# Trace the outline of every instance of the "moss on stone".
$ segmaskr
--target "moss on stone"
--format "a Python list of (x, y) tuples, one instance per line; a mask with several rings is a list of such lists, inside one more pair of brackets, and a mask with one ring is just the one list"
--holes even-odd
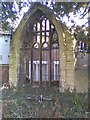
[[(73, 46), (72, 48), (73, 44), (73, 39), (71, 37), (70, 33), (69, 33), (67, 28), (65, 27), (64, 31), (65, 33), (65, 42), (64, 40), (62, 35), (63, 33), (62, 29), (61, 24), (60, 22), (56, 20), (56, 18), (54, 14), (52, 14), (52, 11), (48, 10), (50, 9), (44, 6), (44, 8), (42, 5), (40, 6), (37, 5), (37, 6), (29, 11), (24, 17), (16, 31), (13, 36), (10, 47), (10, 60), (9, 67), (10, 65), (9, 73), (9, 77), (10, 83), (11, 83), (15, 86), (16, 86), (18, 79), (18, 70), (20, 63), (20, 51), (21, 53), (20, 48), (21, 48), (23, 44), (23, 40), (24, 38), (25, 39), (24, 33), (27, 28), (27, 26), (30, 21), (31, 16), (37, 9), (41, 9), (44, 14), (46, 14), (46, 17), (50, 18), (50, 21), (52, 21), (56, 28), (57, 33), (58, 33), (60, 49), (60, 80), (66, 80), (66, 78), (69, 79), (69, 75), (71, 74), (72, 78), (73, 76), (73, 74), (69, 73), (71, 68), (72, 68), (72, 72), (73, 70)], [(65, 47), (64, 42), (66, 45)], [(22, 36), (23, 38), (22, 40)], [(66, 70), (67, 68), (67, 72)]]

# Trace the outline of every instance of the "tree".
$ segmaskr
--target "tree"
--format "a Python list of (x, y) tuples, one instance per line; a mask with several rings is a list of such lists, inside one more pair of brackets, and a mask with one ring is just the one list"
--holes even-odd
[(2, 24), (1, 22), (2, 26), (2, 29), (5, 30), (11, 30), (9, 29), (13, 28), (13, 24), (17, 17), (17, 13), (18, 13), (20, 9), (19, 7), (19, 10), (17, 10), (14, 3), (12, 2), (2, 2), (1, 4), (2, 10), (1, 11), (2, 15), (1, 18)]
[[(68, 21), (70, 17), (69, 13), (72, 12), (73, 12), (73, 15), (77, 15), (78, 12), (80, 14), (80, 18), (82, 19), (88, 14), (89, 8), (89, 3), (87, 2), (51, 2), (47, 1), (49, 2), (44, 2), (40, 3), (50, 7), (56, 14), (62, 23), (63, 16), (64, 18), (65, 14), (68, 18)], [(2, 2), (2, 26), (3, 29), (8, 29), (13, 28), (13, 25), (12, 25), (16, 20), (19, 16), (23, 8), (26, 7), (30, 8), (34, 3), (32, 2), (27, 1), (29, 2), (22, 1), (24, 2), (18, 2), (14, 1), (16, 2)], [(74, 20), (71, 20), (72, 24), (73, 22), (72, 28), (76, 27), (75, 24)], [(83, 9), (83, 13), (81, 12), (81, 8)], [(85, 25), (84, 23), (82, 27), (85, 27)]]

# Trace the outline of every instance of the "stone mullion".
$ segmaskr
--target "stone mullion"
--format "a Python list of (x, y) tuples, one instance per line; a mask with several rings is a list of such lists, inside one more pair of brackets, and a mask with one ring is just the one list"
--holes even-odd
[[(30, 35), (29, 39), (30, 41), (28, 54), (30, 55), (29, 58), (29, 59), (31, 62), (31, 75), (30, 82), (32, 87), (33, 83), (33, 43), (34, 33), (32, 32), (33, 30), (33, 25), (30, 30)], [(30, 53), (29, 54), (29, 52), (30, 52)]]
[[(29, 58), (29, 68), (30, 66), (29, 71), (29, 75), (31, 75), (31, 65), (30, 67), (31, 61), (31, 50), (29, 46), (29, 52), (28, 50)], [(30, 84), (31, 82), (31, 78), (29, 78), (30, 80)]]
[(30, 82), (32, 86), (33, 84), (33, 61), (32, 56), (33, 58), (32, 53), (33, 51), (32, 50), (33, 38), (32, 34), (34, 33), (32, 33), (33, 29), (32, 31), (33, 28), (32, 26), (32, 29), (30, 29), (30, 34), (29, 39), (30, 41), (28, 55), (29, 53), (29, 60), (31, 63), (31, 67), (30, 65), (31, 69), (30, 70), (32, 71), (28, 71), (32, 73), (30, 73), (31, 75)]
[(31, 48), (31, 85), (33, 85), (33, 48)]
[(49, 25), (50, 32), (49, 30), (49, 47), (50, 45), (49, 50), (49, 58), (50, 56), (49, 63), (49, 86), (51, 86), (51, 22)]
[(29, 50), (27, 50), (26, 54), (27, 52), (26, 61), (26, 74), (28, 78), (29, 76)]
[(40, 22), (40, 85), (42, 85), (42, 19)]

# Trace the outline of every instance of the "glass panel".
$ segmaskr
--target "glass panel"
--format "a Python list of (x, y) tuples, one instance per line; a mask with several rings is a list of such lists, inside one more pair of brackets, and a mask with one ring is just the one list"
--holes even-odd
[(43, 48), (47, 48), (48, 46), (47, 42), (46, 44), (45, 42), (43, 45)]
[(42, 23), (42, 31), (45, 31), (45, 20), (43, 20)]
[(37, 31), (40, 31), (40, 23), (37, 23)]
[(54, 80), (59, 80), (59, 61), (54, 61)]
[(51, 29), (55, 28), (53, 27), (55, 26), (51, 25)]
[(46, 30), (49, 30), (49, 20), (47, 20), (46, 23)]
[(59, 71), (60, 67), (59, 69), (60, 65), (59, 67), (59, 45), (56, 43), (55, 42), (52, 46), (51, 53), (51, 79), (54, 80), (59, 80), (59, 73), (60, 75)]
[(36, 31), (36, 24), (34, 24), (33, 31)]
[[(48, 65), (47, 61), (43, 61), (42, 62), (42, 80), (48, 80)], [(46, 62), (46, 64), (44, 63)]]
[(49, 37), (46, 37), (46, 42), (49, 43)]
[(45, 32), (42, 32), (42, 44), (45, 40)]
[(38, 43), (35, 43), (34, 46), (34, 48), (39, 48), (39, 47)]
[[(44, 49), (42, 49), (42, 80), (49, 80), (48, 77), (48, 75), (49, 65), (48, 65), (50, 57), (49, 59), (49, 51), (48, 44), (46, 42), (43, 46)], [(48, 49), (47, 50), (47, 48), (48, 48)]]
[(40, 33), (38, 33), (37, 36), (37, 42), (40, 43)]
[(39, 63), (40, 59), (39, 61), (40, 57), (39, 49), (33, 48), (33, 80), (35, 81), (39, 81), (39, 69), (40, 61)]
[(35, 81), (39, 81), (39, 61), (33, 61), (33, 80)]
[(46, 36), (49, 36), (49, 32), (46, 32)]

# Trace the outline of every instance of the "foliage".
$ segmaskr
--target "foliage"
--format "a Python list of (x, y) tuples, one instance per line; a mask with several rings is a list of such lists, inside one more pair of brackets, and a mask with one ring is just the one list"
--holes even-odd
[[(55, 88), (34, 88), (32, 89), (27, 83), (27, 85), (19, 89), (18, 91), (14, 88), (6, 90), (3, 90), (2, 96), (3, 106), (3, 118), (83, 118), (87, 117), (86, 112), (88, 108), (88, 94), (86, 93), (78, 93), (74, 92), (70, 93), (69, 91), (64, 92), (66, 93), (61, 93)], [(28, 96), (37, 97), (41, 95), (42, 93), (43, 97), (47, 97), (52, 98), (52, 101), (47, 101), (43, 100), (40, 104), (38, 100), (28, 100), (26, 99)]]
[[(57, 13), (56, 14), (60, 17), (63, 17), (64, 15), (68, 16), (68, 20), (70, 16), (69, 15), (70, 11), (71, 13), (72, 11), (75, 16), (77, 12), (81, 12), (81, 10), (79, 9), (83, 8), (84, 10), (84, 11), (81, 15), (82, 20), (88, 12), (88, 7), (89, 3), (85, 2), (77, 2), (79, 3), (75, 2), (51, 2), (49, 4), (49, 1), (45, 3), (45, 2), (40, 3), (43, 4), (47, 6), (48, 6), (48, 3), (49, 5), (49, 7), (52, 8), (53, 11)], [(18, 2), (14, 1), (16, 2), (2, 2), (2, 22), (6, 23), (4, 22), (7, 21), (8, 17), (9, 19), (10, 17), (11, 21), (16, 20), (18, 12), (20, 15), (20, 13), (22, 9), (22, 8), (27, 7), (31, 7), (29, 6), (33, 5), (33, 2), (28, 2), (30, 1), (26, 2), (25, 1), (21, 2)], [(72, 21), (73, 23), (73, 20)]]
[[(23, 1), (19, 2), (15, 1), (13, 2), (3, 2), (1, 3), (2, 9), (2, 28), (5, 30), (10, 30), (11, 33), (13, 28), (14, 30), (15, 28), (15, 22), (19, 20), (22, 13), (22, 10), (23, 12), (23, 16), (25, 13), (25, 9), (24, 12), (23, 9), (24, 8), (28, 9), (32, 6), (34, 5), (32, 4), (36, 4), (35, 3), (27, 1), (28, 2)], [(73, 14), (73, 16), (77, 16), (79, 12), (80, 16), (80, 19), (84, 19), (84, 17), (88, 14), (89, 10), (89, 3), (87, 2), (53, 2), (47, 1), (49, 2), (41, 2), (41, 4), (43, 4), (51, 8), (52, 11), (57, 15), (61, 22), (62, 22), (64, 16), (66, 15), (68, 18), (68, 22), (70, 18), (70, 14), (68, 14), (72, 12)], [(77, 26), (76, 27), (75, 22), (72, 18), (71, 23), (73, 23), (73, 25), (71, 27), (71, 33), (73, 29), (75, 33), (79, 40), (86, 40), (88, 39), (87, 36), (84, 31), (86, 31), (88, 34), (88, 28), (86, 28), (87, 22), (85, 23), (81, 26)], [(78, 32), (78, 28), (79, 30), (81, 32)], [(82, 11), (83, 9), (83, 13)], [(18, 24), (17, 22), (16, 24)]]
[(69, 17), (67, 18), (71, 17), (69, 15), (70, 11), (71, 13), (72, 11), (75, 16), (77, 13), (77, 12), (81, 12), (81, 10), (79, 9), (83, 8), (84, 10), (85, 11), (81, 14), (81, 18), (82, 18), (87, 14), (88, 10), (88, 4), (90, 3), (85, 2), (87, 3), (83, 2), (77, 2), (79, 3), (75, 2), (57, 2), (54, 4), (52, 4), (54, 10), (57, 14), (62, 16), (62, 18), (65, 14)]
[(86, 41), (87, 43), (88, 39), (88, 32), (87, 28), (85, 29), (82, 28), (84, 27), (76, 26), (75, 32), (76, 36), (76, 40), (85, 42)]
[[(15, 17), (16, 12), (13, 12), (12, 7), (13, 7), (13, 3), (11, 2), (5, 2), (7, 3), (2, 2), (1, 6), (2, 4), (2, 28), (6, 30), (9, 30), (10, 29), (9, 24), (8, 18), (9, 20), (10, 18), (12, 22), (16, 16)], [(15, 13), (15, 14), (14, 15), (14, 13)]]

